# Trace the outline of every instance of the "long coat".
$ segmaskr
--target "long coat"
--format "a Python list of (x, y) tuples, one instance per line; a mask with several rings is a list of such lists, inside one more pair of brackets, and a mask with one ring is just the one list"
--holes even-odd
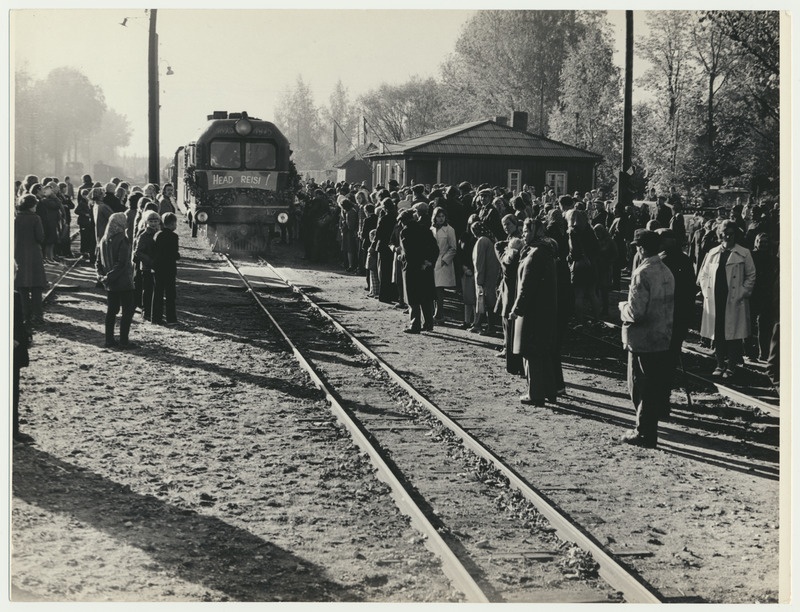
[(59, 237), (60, 227), (63, 217), (63, 208), (59, 199), (55, 195), (51, 195), (40, 200), (37, 204), (37, 213), (41, 219), (44, 232), (44, 244), (57, 244)]
[[(403, 280), (406, 296), (406, 300), (409, 305), (420, 304), (427, 300), (432, 302), (435, 296), (433, 265), (438, 257), (439, 250), (433, 235), (424, 227), (414, 221), (401, 230), (399, 235), (403, 273)], [(428, 266), (423, 268), (424, 262), (430, 262)]]
[(483, 295), (486, 312), (492, 312), (496, 302), (496, 291), (501, 271), (499, 261), (493, 247), (494, 241), (486, 236), (481, 236), (476, 241), (472, 254), (473, 260), (476, 295)]
[(512, 249), (507, 248), (508, 241), (497, 241), (494, 246), (496, 254), (500, 263), (502, 276), (500, 284), (498, 310), (503, 318), (507, 319), (516, 296), (518, 270), (520, 261), (520, 250)]
[(457, 243), (455, 229), (448, 224), (440, 228), (431, 227), (431, 232), (436, 240), (439, 252), (434, 269), (434, 278), (436, 287), (454, 287), (456, 284), (456, 276), (455, 272), (454, 261), (457, 251)]
[(554, 252), (549, 244), (538, 243), (522, 252), (517, 277), (516, 299), (511, 309), (519, 318), (515, 321), (513, 351), (528, 359), (538, 355), (551, 353), (557, 342), (557, 327), (556, 323), (558, 315), (557, 282)]
[[(728, 294), (725, 309), (725, 340), (746, 339), (750, 334), (750, 310), (749, 299), (755, 286), (756, 270), (750, 251), (743, 246), (736, 244), (732, 249), (725, 268), (728, 290)], [(706, 255), (697, 281), (704, 297), (700, 334), (704, 337), (714, 339), (716, 306), (715, 301), (715, 286), (716, 272), (724, 245), (718, 245)]]
[(41, 246), (44, 241), (44, 231), (40, 217), (33, 210), (23, 210), (17, 212), (14, 224), (14, 253), (15, 261), (18, 267), (14, 281), (14, 288), (47, 287), (47, 281), (43, 261), (43, 256)]

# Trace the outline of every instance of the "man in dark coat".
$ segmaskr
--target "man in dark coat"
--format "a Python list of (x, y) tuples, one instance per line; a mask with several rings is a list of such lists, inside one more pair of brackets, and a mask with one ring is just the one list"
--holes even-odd
[[(694, 314), (696, 287), (694, 271), (689, 256), (682, 252), (674, 231), (670, 229), (663, 228), (656, 231), (660, 239), (660, 258), (673, 275), (674, 283), (674, 300), (672, 333), (669, 350), (671, 359), (669, 366), (668, 378), (672, 381), (676, 367), (679, 363), (683, 343), (687, 336)], [(670, 386), (665, 386), (664, 391), (667, 395), (663, 400), (662, 412), (660, 416), (660, 420), (666, 420), (670, 415), (669, 395), (672, 385), (670, 381)]]
[(521, 403), (530, 405), (543, 406), (546, 399), (555, 403), (557, 388), (555, 366), (553, 362), (554, 350), (557, 344), (557, 328), (556, 323), (558, 312), (556, 264), (556, 245), (546, 236), (544, 224), (540, 220), (528, 219), (524, 222), (523, 237), (527, 247), (522, 251), (518, 272), (516, 295), (509, 317), (514, 327), (513, 351), (524, 358), (528, 384), (528, 393), (520, 398)]
[(410, 325), (403, 331), (407, 333), (416, 333), (433, 330), (433, 305), (435, 297), (434, 266), (439, 254), (438, 245), (429, 228), (420, 222), (416, 213), (410, 210), (404, 210), (398, 218), (402, 228), (400, 232), (400, 242), (403, 277), (407, 302), (410, 308)]

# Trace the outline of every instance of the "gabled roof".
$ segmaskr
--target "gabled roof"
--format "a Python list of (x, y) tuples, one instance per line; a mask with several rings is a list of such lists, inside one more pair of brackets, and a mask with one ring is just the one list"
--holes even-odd
[(603, 156), (583, 149), (499, 124), (492, 120), (488, 119), (463, 124), (435, 132), (399, 143), (385, 143), (385, 153), (374, 151), (367, 154), (368, 158), (390, 155), (417, 153), (422, 154), (449, 155), (531, 157), (594, 159), (599, 160)]
[(332, 167), (336, 168), (340, 168), (342, 167), (356, 157), (364, 157), (369, 152), (377, 150), (378, 148), (374, 143), (368, 143), (359, 146), (342, 155), (333, 162)]

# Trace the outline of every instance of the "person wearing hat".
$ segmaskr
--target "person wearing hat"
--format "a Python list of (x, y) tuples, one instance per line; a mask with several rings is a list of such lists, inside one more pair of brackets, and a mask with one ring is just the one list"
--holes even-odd
[(657, 429), (659, 418), (669, 410), (663, 403), (669, 396), (670, 374), (669, 367), (673, 322), (675, 282), (672, 274), (659, 256), (660, 240), (656, 233), (645, 230), (638, 233), (632, 242), (641, 256), (643, 262), (632, 272), (627, 301), (619, 303), (620, 318), (622, 323), (622, 343), (628, 354), (628, 385), (630, 396), (636, 412), (636, 427), (621, 438), (621, 442), (642, 447), (653, 448), (657, 447)]
[(402, 331), (406, 333), (417, 334), (421, 331), (432, 331), (434, 326), (433, 309), (435, 293), (434, 267), (439, 255), (439, 247), (427, 224), (420, 222), (417, 211), (405, 210), (397, 217), (401, 228), (399, 235), (400, 244), (399, 257), (402, 267), (403, 284), (410, 317), (409, 326)]
[(481, 204), (478, 211), (479, 219), (486, 229), (490, 231), (495, 241), (502, 239), (506, 236), (501, 221), (502, 216), (493, 200), (493, 191), (488, 188), (479, 191), (479, 195)]

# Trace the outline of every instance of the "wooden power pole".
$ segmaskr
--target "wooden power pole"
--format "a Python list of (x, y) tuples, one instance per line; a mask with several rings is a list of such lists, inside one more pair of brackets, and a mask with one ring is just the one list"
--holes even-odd
[(148, 88), (149, 110), (148, 114), (149, 122), (149, 147), (148, 182), (161, 185), (160, 171), (159, 128), (159, 116), (160, 112), (159, 95), (158, 60), (158, 36), (156, 31), (157, 9), (150, 9), (148, 57)]
[(624, 104), (622, 165), (618, 177), (616, 210), (625, 210), (633, 202), (631, 186), (631, 180), (633, 172), (632, 161), (632, 90), (633, 68), (633, 11), (626, 10), (626, 40)]

